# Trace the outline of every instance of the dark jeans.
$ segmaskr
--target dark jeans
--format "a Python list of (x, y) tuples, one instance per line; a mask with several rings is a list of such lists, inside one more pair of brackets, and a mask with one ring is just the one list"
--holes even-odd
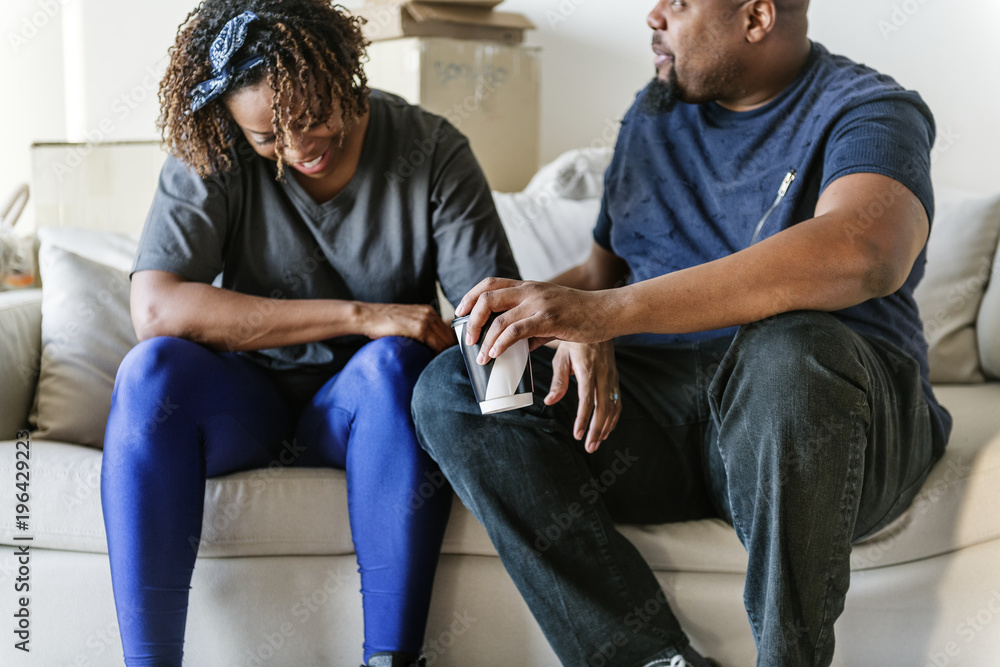
[(829, 314), (797, 311), (742, 328), (735, 338), (665, 348), (617, 346), (616, 354), (624, 410), (617, 428), (595, 454), (589, 456), (571, 434), (577, 403), (574, 387), (556, 407), (541, 404), (550, 384), (552, 349), (542, 348), (532, 355), (536, 400), (530, 408), (482, 417), (457, 348), (435, 358), (418, 382), (412, 403), (419, 441), (440, 466), (460, 497), (486, 528), (505, 565), (561, 661), (568, 666), (618, 665), (636, 667), (671, 656), (689, 644), (652, 572), (633, 545), (616, 530), (615, 523), (652, 524), (721, 516), (733, 524), (749, 555), (744, 599), (758, 650), (758, 665), (829, 665), (833, 658), (833, 624), (842, 611), (850, 577), (849, 560), (852, 542), (883, 527), (911, 502), (934, 461), (931, 422), (916, 361), (882, 340), (862, 338)]

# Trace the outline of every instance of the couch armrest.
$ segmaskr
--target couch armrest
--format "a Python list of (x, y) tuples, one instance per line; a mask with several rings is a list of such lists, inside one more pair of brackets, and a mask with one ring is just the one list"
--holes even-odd
[(37, 383), (40, 360), (41, 336), (41, 289), (33, 289), (0, 293), (0, 440), (13, 439), (17, 431), (26, 427)]

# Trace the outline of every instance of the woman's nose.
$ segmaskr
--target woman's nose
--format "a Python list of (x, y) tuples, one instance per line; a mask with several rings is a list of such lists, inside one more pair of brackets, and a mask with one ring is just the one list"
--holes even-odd
[(316, 139), (307, 135), (296, 133), (290, 135), (282, 152), (282, 157), (289, 162), (303, 162), (317, 157), (316, 152), (318, 148), (318, 143)]

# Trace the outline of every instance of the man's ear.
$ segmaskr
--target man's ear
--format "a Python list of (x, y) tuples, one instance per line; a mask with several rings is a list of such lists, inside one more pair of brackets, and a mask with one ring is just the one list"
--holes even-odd
[(747, 6), (746, 23), (746, 38), (749, 43), (759, 43), (775, 28), (777, 12), (774, 0), (754, 0)]

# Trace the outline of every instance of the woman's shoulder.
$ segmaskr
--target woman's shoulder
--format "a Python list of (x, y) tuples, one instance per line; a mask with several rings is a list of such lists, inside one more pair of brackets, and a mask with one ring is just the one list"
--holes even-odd
[(205, 176), (199, 175), (195, 169), (173, 153), (168, 154), (161, 170), (160, 181), (161, 188), (166, 187), (175, 191), (187, 191), (193, 194), (208, 191), (229, 193), (242, 189), (247, 179), (255, 177), (257, 171), (263, 167), (254, 149), (242, 138), (237, 139), (229, 150), (230, 160), (230, 169)]
[[(400, 96), (373, 88), (370, 95), (370, 101), (373, 119), (396, 135), (395, 141), (421, 140), (427, 138), (433, 138), (437, 144), (444, 139), (465, 139), (448, 113), (442, 114), (435, 113), (415, 104), (410, 103)], [(460, 119), (456, 112), (455, 119)]]

